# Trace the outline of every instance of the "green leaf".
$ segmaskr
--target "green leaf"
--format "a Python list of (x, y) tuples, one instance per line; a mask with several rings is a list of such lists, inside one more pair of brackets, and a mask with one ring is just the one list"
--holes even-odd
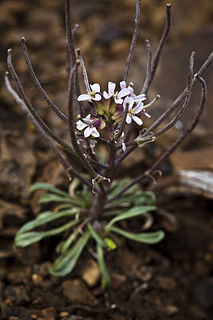
[(111, 238), (105, 237), (104, 240), (107, 246), (107, 248), (109, 251), (114, 250), (118, 247), (117, 246), (116, 244)]
[(70, 195), (69, 194), (56, 188), (51, 185), (47, 183), (36, 183), (32, 185), (31, 186), (29, 190), (30, 192), (31, 193), (38, 190), (45, 190), (58, 195), (66, 197)]
[(81, 207), (81, 200), (76, 198), (68, 197), (62, 197), (54, 194), (50, 194), (46, 193), (48, 194), (42, 194), (39, 199), (38, 203), (41, 204), (45, 203), (54, 202), (67, 203), (72, 204), (76, 206), (76, 205)]
[(119, 221), (126, 219), (132, 218), (143, 214), (156, 209), (156, 207), (152, 206), (139, 206), (141, 207), (136, 207), (129, 210), (118, 216), (117, 216), (110, 221), (105, 228), (106, 233), (109, 232), (109, 231), (113, 225), (114, 224)]
[(105, 242), (102, 238), (95, 230), (89, 222), (87, 225), (89, 232), (90, 230), (91, 235), (97, 243), (99, 243), (102, 247), (106, 248), (107, 246)]
[(78, 211), (78, 209), (69, 209), (71, 210), (66, 210), (58, 212), (47, 211), (39, 214), (34, 220), (28, 222), (21, 227), (17, 234), (18, 235), (19, 235), (27, 231), (29, 231), (33, 229), (49, 222), (53, 221), (62, 217), (73, 217)]
[(57, 276), (64, 276), (72, 271), (76, 264), (78, 259), (82, 252), (90, 237), (91, 236), (89, 231), (86, 231), (81, 237), (73, 247), (67, 252), (56, 260), (53, 265), (49, 270), (52, 275)]
[(60, 227), (50, 230), (47, 231), (29, 232), (18, 234), (16, 235), (15, 240), (15, 247), (25, 247), (31, 245), (31, 244), (39, 241), (46, 237), (53, 236), (65, 231), (71, 228), (77, 224), (79, 222), (75, 220), (72, 221)]
[(159, 242), (163, 239), (165, 234), (164, 231), (160, 230), (156, 232), (140, 233), (138, 234), (132, 233), (116, 227), (112, 227), (110, 231), (115, 232), (131, 240), (148, 244), (155, 244)]
[(102, 246), (98, 243), (97, 244), (97, 259), (99, 266), (101, 272), (103, 276), (102, 284), (101, 285), (103, 289), (110, 285), (111, 283), (110, 277), (104, 260), (104, 254)]

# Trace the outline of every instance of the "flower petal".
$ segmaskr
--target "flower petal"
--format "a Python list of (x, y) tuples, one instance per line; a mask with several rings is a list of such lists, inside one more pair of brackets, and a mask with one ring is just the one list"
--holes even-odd
[(116, 86), (116, 84), (112, 82), (108, 82), (108, 91), (109, 95), (111, 95), (112, 96), (115, 90)]
[(138, 102), (146, 100), (146, 98), (145, 94), (142, 94), (134, 97), (135, 102)]
[(122, 144), (122, 150), (125, 152), (127, 148), (126, 149), (126, 145), (123, 141)]
[(134, 114), (137, 114), (142, 111), (143, 107), (143, 103), (141, 102), (140, 101), (134, 109)]
[(144, 115), (149, 118), (151, 118), (151, 115), (149, 114), (144, 110), (143, 111)]
[(143, 121), (138, 117), (133, 115), (132, 117), (133, 121), (137, 123), (139, 126), (143, 124)]
[(93, 92), (100, 92), (100, 85), (97, 83), (92, 84), (94, 85), (90, 85), (91, 88)]
[(126, 81), (122, 81), (121, 83), (120, 81), (120, 88), (122, 89), (126, 88)]
[(91, 135), (94, 137), (99, 137), (100, 135), (100, 134), (95, 127), (91, 128), (93, 129)]
[(132, 121), (132, 119), (129, 114), (127, 114), (126, 121), (127, 124), (130, 124)]
[(103, 98), (101, 96), (98, 92), (93, 99), (92, 97), (92, 100), (99, 101)]
[(123, 99), (119, 99), (116, 97), (114, 97), (114, 100), (116, 104), (122, 104), (123, 103)]
[(76, 99), (79, 101), (84, 101), (91, 100), (91, 96), (88, 94), (82, 94)]
[(129, 88), (123, 88), (119, 93), (118, 91), (117, 98), (121, 99), (119, 98), (121, 98), (128, 95), (129, 93), (130, 95), (130, 91), (131, 92)]
[(90, 136), (93, 130), (93, 127), (89, 127), (89, 125), (84, 131), (84, 137), (86, 138)]
[(76, 126), (78, 130), (82, 130), (86, 128), (87, 126), (87, 124), (86, 124), (80, 120), (79, 120), (76, 122)]
[(111, 97), (110, 93), (109, 95), (106, 91), (103, 92), (103, 96), (105, 99), (109, 99)]

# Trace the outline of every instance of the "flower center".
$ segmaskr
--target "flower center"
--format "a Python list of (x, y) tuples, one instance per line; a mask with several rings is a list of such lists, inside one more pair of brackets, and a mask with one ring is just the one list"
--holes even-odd
[(92, 91), (91, 93), (90, 91), (90, 96), (93, 98), (95, 98), (96, 94), (96, 92)]
[(129, 110), (129, 113), (131, 116), (134, 115), (134, 109), (133, 108)]

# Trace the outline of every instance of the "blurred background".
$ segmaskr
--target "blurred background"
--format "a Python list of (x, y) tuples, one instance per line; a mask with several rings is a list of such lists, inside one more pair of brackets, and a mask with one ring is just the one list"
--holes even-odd
[[(64, 138), (67, 134), (64, 125), (49, 109), (33, 85), (28, 73), (21, 50), (20, 41), (22, 35), (26, 38), (31, 59), (37, 75), (45, 89), (56, 104), (66, 113), (67, 86), (65, 65), (66, 55), (66, 41), (64, 27), (64, 5), (62, 0), (0, 0), (0, 69), (1, 75), (0, 86), (0, 128), (1, 132), (0, 149), (0, 192), (7, 199), (25, 199), (28, 188), (35, 176), (41, 181), (54, 179), (54, 175), (60, 176), (61, 169), (27, 118), (18, 108), (13, 100), (5, 90), (3, 76), (6, 69), (6, 53), (8, 48), (12, 48), (14, 62), (18, 73), (30, 98), (46, 121)], [(90, 83), (99, 82), (104, 90), (108, 81), (118, 82), (122, 80), (122, 76), (131, 39), (135, 14), (135, 0), (72, 0), (72, 23), (81, 25), (76, 37), (76, 46), (80, 47), (89, 75)], [(200, 67), (212, 50), (213, 29), (213, 9), (212, 0), (179, 0), (172, 2), (172, 29), (159, 66), (155, 80), (150, 91), (148, 99), (152, 100), (158, 92), (162, 97), (150, 111), (153, 120), (170, 104), (185, 87), (187, 76), (188, 60), (192, 50), (196, 50), (195, 71)], [(209, 90), (206, 112), (199, 126), (195, 132), (171, 159), (172, 165), (175, 169), (188, 168), (213, 168), (213, 146), (212, 142), (213, 98), (212, 90), (213, 86), (213, 64), (204, 74)], [(165, 1), (157, 0), (143, 0), (140, 30), (139, 36), (129, 78), (134, 84), (136, 94), (141, 89), (145, 76), (146, 58), (145, 39), (149, 39), (154, 50), (163, 31), (165, 22)], [(199, 102), (200, 92), (199, 86), (195, 85), (193, 92), (193, 97), (189, 108), (177, 128), (158, 140), (159, 148), (165, 148), (183, 130), (185, 121), (190, 119)], [(127, 168), (144, 159), (140, 150), (138, 155), (125, 164)]]

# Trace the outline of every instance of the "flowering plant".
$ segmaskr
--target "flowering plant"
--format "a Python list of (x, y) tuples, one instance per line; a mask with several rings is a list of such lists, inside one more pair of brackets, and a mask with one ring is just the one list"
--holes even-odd
[[(213, 58), (212, 52), (198, 72), (194, 75), (194, 52), (190, 55), (186, 86), (182, 92), (174, 101), (152, 124), (149, 128), (143, 128), (143, 118), (151, 116), (146, 110), (152, 106), (161, 96), (157, 95), (151, 102), (144, 104), (148, 97), (148, 91), (153, 81), (163, 48), (169, 33), (171, 22), (171, 4), (166, 5), (166, 25), (153, 59), (150, 42), (146, 39), (147, 57), (147, 66), (145, 82), (139, 95), (134, 94), (133, 83), (128, 83), (128, 76), (139, 28), (141, 0), (136, 0), (136, 12), (135, 27), (123, 77), (118, 90), (114, 82), (108, 81), (108, 91), (102, 91), (98, 83), (90, 84), (84, 62), (79, 49), (75, 50), (74, 39), (78, 26), (71, 29), (70, 0), (65, 0), (65, 15), (68, 44), (68, 115), (63, 114), (44, 90), (35, 73), (29, 57), (25, 39), (22, 37), (22, 47), (25, 60), (34, 83), (53, 111), (67, 124), (70, 135), (71, 144), (63, 140), (54, 133), (40, 116), (35, 108), (26, 95), (12, 62), (11, 49), (8, 50), (8, 65), (9, 71), (16, 85), (18, 92), (14, 90), (10, 82), (8, 72), (5, 76), (6, 87), (22, 110), (26, 113), (61, 163), (72, 183), (72, 194), (67, 193), (45, 183), (37, 183), (31, 186), (31, 192), (41, 189), (48, 192), (40, 197), (40, 203), (58, 203), (54, 210), (42, 212), (33, 220), (25, 224), (16, 235), (15, 246), (25, 247), (46, 237), (62, 233), (67, 236), (57, 247), (58, 256), (50, 270), (53, 275), (64, 276), (73, 270), (80, 255), (90, 239), (96, 243), (96, 255), (103, 277), (103, 288), (111, 282), (104, 259), (104, 249), (112, 250), (116, 248), (116, 239), (115, 234), (137, 241), (152, 244), (156, 243), (162, 239), (165, 234), (162, 230), (150, 232), (133, 233), (125, 229), (121, 221), (137, 217), (141, 222), (150, 217), (150, 212), (155, 210), (155, 197), (153, 193), (142, 191), (139, 184), (144, 178), (151, 175), (160, 165), (180, 144), (193, 130), (201, 117), (206, 99), (206, 84), (201, 75)], [(201, 86), (201, 99), (197, 112), (194, 117), (174, 143), (154, 162), (150, 168), (133, 179), (116, 180), (117, 169), (124, 159), (136, 149), (154, 141), (161, 135), (169, 130), (181, 117), (190, 101), (192, 88), (197, 80)], [(36, 229), (55, 220), (63, 222), (55, 228), (44, 231)], [(85, 86), (84, 93), (80, 92), (78, 67), (81, 67)], [(99, 151), (99, 145), (104, 145), (109, 156), (103, 157)], [(160, 128), (156, 129), (168, 118), (168, 122)], [(77, 170), (74, 165), (77, 161), (79, 165)], [(73, 112), (78, 108), (80, 114)]]

